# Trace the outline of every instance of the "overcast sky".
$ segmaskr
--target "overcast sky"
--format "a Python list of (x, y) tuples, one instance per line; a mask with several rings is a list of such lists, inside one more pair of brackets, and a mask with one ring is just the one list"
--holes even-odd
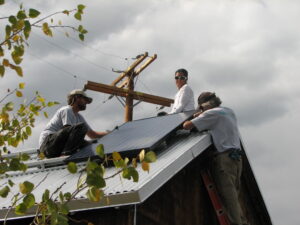
[[(278, 225), (300, 225), (299, 158), (300, 84), (299, 72), (300, 46), (300, 1), (296, 0), (142, 0), (115, 0), (111, 1), (101, 0), (93, 1), (81, 0), (86, 7), (83, 23), (89, 32), (83, 45), (70, 31), (71, 38), (65, 38), (64, 31), (56, 30), (54, 38), (46, 38), (38, 29), (33, 32), (23, 65), (25, 76), (20, 80), (13, 71), (7, 73), (0, 83), (0, 97), (4, 96), (7, 88), (15, 88), (19, 82), (26, 82), (26, 95), (30, 98), (37, 89), (47, 100), (58, 100), (62, 104), (48, 111), (51, 117), (59, 106), (66, 104), (66, 94), (74, 88), (82, 88), (87, 80), (109, 84), (119, 75), (111, 70), (123, 70), (133, 62), (132, 58), (147, 51), (150, 55), (157, 54), (158, 58), (138, 78), (136, 90), (166, 97), (173, 98), (177, 90), (174, 81), (174, 72), (179, 68), (186, 68), (189, 72), (189, 83), (197, 97), (203, 91), (214, 91), (221, 97), (224, 105), (233, 108), (237, 114), (244, 143), (247, 153), (273, 222)], [(123, 122), (123, 108), (116, 99), (106, 101), (108, 95), (87, 91), (95, 100), (83, 114), (95, 130), (111, 129)], [(72, 8), (80, 1), (70, 0), (50, 0), (44, 1), (32, 0), (23, 4), (27, 7), (35, 7), (45, 14), (68, 8)], [(135, 108), (134, 119), (142, 118), (156, 115), (158, 106), (145, 103), (141, 103)], [(39, 134), (49, 120), (42, 118), (37, 120), (33, 136), (21, 148), (37, 147)], [(61, 17), (65, 23), (79, 26), (72, 20)], [(6, 7), (15, 8), (17, 0), (11, 0)]]

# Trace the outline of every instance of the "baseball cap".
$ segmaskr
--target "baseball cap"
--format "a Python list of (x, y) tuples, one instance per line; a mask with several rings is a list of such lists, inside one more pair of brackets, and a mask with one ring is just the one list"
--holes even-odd
[(93, 99), (91, 97), (87, 96), (87, 94), (81, 89), (75, 89), (71, 91), (68, 96), (76, 95), (80, 95), (87, 99), (87, 103), (89, 104), (91, 103)]

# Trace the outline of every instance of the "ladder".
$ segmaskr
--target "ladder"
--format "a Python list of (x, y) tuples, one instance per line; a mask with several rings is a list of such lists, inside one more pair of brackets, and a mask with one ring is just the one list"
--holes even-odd
[(201, 171), (201, 175), (207, 191), (208, 193), (213, 206), (220, 225), (230, 225), (227, 215), (224, 209), (219, 196), (216, 189), (215, 185), (208, 170), (205, 169)]

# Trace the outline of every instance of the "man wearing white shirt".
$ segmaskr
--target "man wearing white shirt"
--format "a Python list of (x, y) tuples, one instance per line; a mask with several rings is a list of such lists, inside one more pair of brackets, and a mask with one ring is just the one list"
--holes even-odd
[(175, 96), (174, 104), (173, 105), (170, 114), (176, 113), (193, 110), (195, 109), (194, 104), (194, 94), (192, 90), (187, 84), (188, 77), (188, 73), (187, 70), (183, 69), (178, 69), (175, 73), (175, 80), (178, 91)]
[(86, 105), (92, 103), (92, 98), (88, 97), (85, 92), (79, 89), (74, 89), (68, 96), (68, 106), (64, 106), (59, 109), (55, 114), (41, 134), (39, 141), (39, 147), (41, 152), (48, 158), (58, 157), (61, 155), (70, 155), (74, 153), (81, 147), (87, 143), (84, 139), (86, 135), (91, 139), (100, 138), (108, 133), (107, 132), (95, 131), (90, 127), (83, 117), (79, 112), (86, 110)]

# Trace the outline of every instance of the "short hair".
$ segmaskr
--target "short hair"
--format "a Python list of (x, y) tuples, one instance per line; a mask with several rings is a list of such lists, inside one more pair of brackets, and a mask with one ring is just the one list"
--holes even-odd
[(188, 71), (186, 69), (180, 68), (182, 69), (178, 69), (175, 73), (175, 74), (178, 73), (182, 74), (182, 75), (187, 77), (188, 79)]
[(72, 105), (75, 101), (75, 100), (78, 95), (68, 95), (67, 98), (68, 105)]
[(217, 107), (221, 105), (222, 102), (219, 97), (217, 97), (215, 93), (211, 92), (203, 92), (199, 95), (198, 100), (198, 104), (199, 108), (203, 103), (209, 102), (213, 107)]

